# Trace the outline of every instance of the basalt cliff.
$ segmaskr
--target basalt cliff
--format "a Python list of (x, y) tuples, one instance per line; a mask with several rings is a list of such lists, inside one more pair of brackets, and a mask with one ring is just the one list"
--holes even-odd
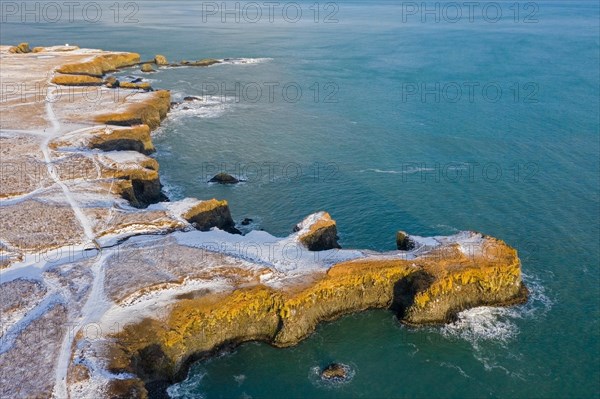
[(471, 231), (445, 237), (417, 237), (401, 232), (397, 238), (399, 250), (384, 253), (339, 248), (336, 223), (326, 211), (310, 215), (292, 228), (288, 237), (275, 237), (261, 230), (241, 235), (226, 201), (188, 198), (170, 203), (163, 193), (157, 161), (149, 156), (154, 150), (151, 133), (166, 118), (172, 105), (170, 91), (153, 89), (145, 82), (120, 82), (109, 73), (122, 68), (160, 72), (167, 65), (187, 68), (215, 66), (220, 61), (211, 59), (170, 64), (161, 55), (143, 63), (138, 54), (100, 51), (67, 46), (29, 48), (26, 44), (0, 47), (1, 67), (0, 188), (0, 397), (115, 398), (162, 396), (167, 385), (184, 377), (191, 362), (225, 347), (256, 339), (280, 347), (292, 346), (313, 332), (319, 322), (369, 308), (388, 308), (404, 323), (414, 326), (450, 322), (459, 311), (481, 305), (507, 306), (523, 302), (527, 297), (517, 252), (501, 240)]

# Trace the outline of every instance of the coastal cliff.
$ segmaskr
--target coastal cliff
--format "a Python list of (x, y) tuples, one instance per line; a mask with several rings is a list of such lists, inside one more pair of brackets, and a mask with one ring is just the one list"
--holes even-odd
[[(412, 325), (446, 323), (462, 310), (481, 305), (505, 306), (523, 302), (527, 296), (516, 251), (502, 241), (474, 232), (463, 232), (452, 236), (423, 239), (402, 234), (397, 251), (382, 253), (339, 248), (336, 223), (326, 211), (307, 216), (288, 237), (279, 238), (258, 230), (239, 235), (227, 201), (187, 199), (170, 203), (162, 191), (158, 163), (147, 155), (155, 151), (150, 134), (168, 114), (172, 98), (167, 90), (147, 91), (144, 87), (108, 84), (107, 72), (140, 65), (140, 56), (135, 53), (117, 53), (63, 46), (32, 49), (25, 43), (16, 47), (0, 46), (3, 81), (36, 85), (46, 96), (32, 97), (36, 93), (6, 92), (0, 104), (4, 116), (0, 138), (2, 175), (0, 198), (0, 279), (2, 330), (0, 345), (0, 396), (56, 397), (141, 397), (164, 390), (165, 385), (183, 378), (191, 362), (226, 346), (258, 339), (279, 347), (292, 346), (312, 333), (319, 322), (369, 308), (389, 308), (402, 322)], [(209, 66), (220, 62), (208, 59), (176, 66)], [(49, 332), (42, 341), (35, 339), (40, 328)], [(62, 87), (73, 89), (69, 96), (58, 96)], [(42, 359), (44, 363), (34, 370), (27, 366)], [(167, 60), (157, 56), (155, 66), (165, 65)], [(90, 103), (88, 94), (95, 92), (99, 99)], [(31, 67), (23, 72), (23, 61)]]
[[(126, 326), (122, 332), (113, 337), (116, 341), (110, 352), (109, 369), (115, 373), (134, 373), (151, 389), (164, 386), (185, 377), (189, 364), (196, 359), (208, 356), (220, 347), (234, 345), (247, 341), (260, 340), (281, 347), (294, 345), (314, 331), (319, 322), (333, 319), (341, 315), (372, 308), (391, 308), (402, 322), (412, 325), (437, 324), (451, 321), (459, 311), (472, 307), (492, 304), (497, 306), (521, 303), (527, 299), (527, 291), (521, 281), (520, 264), (516, 251), (501, 241), (475, 233), (469, 233), (463, 237), (448, 241), (423, 256), (405, 260), (400, 256), (377, 256), (336, 263), (325, 272), (312, 273), (300, 282), (282, 287), (271, 287), (260, 283), (236, 289), (228, 293), (207, 293), (196, 298), (188, 297), (175, 302), (164, 319), (146, 318), (139, 323)], [(465, 243), (479, 253), (465, 253)], [(130, 386), (140, 386), (140, 381), (136, 380)]]

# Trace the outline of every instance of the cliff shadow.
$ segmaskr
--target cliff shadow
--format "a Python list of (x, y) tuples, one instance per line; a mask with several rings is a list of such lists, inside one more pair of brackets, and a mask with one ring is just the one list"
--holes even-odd
[(435, 279), (432, 275), (422, 270), (419, 270), (399, 280), (394, 284), (392, 304), (389, 309), (393, 311), (401, 321), (405, 317), (407, 310), (413, 305), (416, 294), (429, 288)]

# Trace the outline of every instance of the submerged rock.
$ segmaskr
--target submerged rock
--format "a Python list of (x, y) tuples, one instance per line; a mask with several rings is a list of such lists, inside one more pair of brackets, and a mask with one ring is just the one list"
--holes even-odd
[(341, 248), (337, 241), (338, 240), (336, 223), (327, 212), (321, 212), (311, 215), (306, 218), (300, 223), (294, 227), (294, 232), (299, 232), (299, 240), (305, 247), (311, 251), (319, 251), (337, 248)]
[(248, 225), (254, 220), (250, 218), (244, 218), (241, 223), (241, 225), (247, 226)]
[(341, 364), (337, 363), (332, 363), (322, 370), (321, 374), (321, 378), (325, 380), (344, 380), (348, 378), (348, 372), (347, 367)]
[(219, 173), (209, 180), (209, 182), (213, 183), (226, 184), (236, 184), (240, 182), (240, 180), (229, 174), (225, 173)]
[(415, 248), (415, 243), (406, 232), (402, 231), (398, 231), (396, 234), (396, 239), (397, 249), (400, 250), (407, 251), (411, 250)]

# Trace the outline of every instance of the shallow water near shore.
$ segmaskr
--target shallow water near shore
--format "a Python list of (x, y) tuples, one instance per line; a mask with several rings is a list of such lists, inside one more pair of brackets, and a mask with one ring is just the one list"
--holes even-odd
[[(343, 248), (394, 249), (394, 232), (399, 229), (420, 235), (447, 234), (471, 228), (502, 239), (518, 249), (532, 298), (528, 304), (513, 308), (479, 308), (464, 312), (450, 326), (413, 329), (400, 325), (388, 310), (368, 311), (318, 326), (317, 332), (294, 348), (277, 349), (261, 343), (246, 343), (232, 352), (192, 366), (188, 379), (168, 389), (172, 397), (320, 397), (324, 398), (447, 397), (597, 397), (600, 391), (599, 286), (599, 149), (598, 2), (538, 2), (537, 23), (514, 23), (512, 14), (494, 24), (479, 19), (472, 23), (421, 23), (418, 17), (403, 23), (399, 3), (351, 1), (338, 4), (337, 23), (315, 23), (312, 14), (296, 23), (222, 23), (217, 18), (202, 22), (200, 2), (141, 2), (136, 24), (75, 23), (66, 28), (48, 24), (2, 24), (3, 43), (27, 40), (34, 46), (68, 42), (87, 47), (140, 52), (145, 60), (162, 53), (170, 60), (211, 58), (234, 59), (208, 68), (165, 68), (148, 76), (131, 69), (118, 75), (150, 78), (154, 87), (171, 89), (176, 102), (190, 95), (202, 99), (177, 106), (154, 137), (162, 178), (170, 197), (227, 198), (236, 221), (252, 217), (252, 226), (280, 236), (289, 234), (294, 224), (313, 211), (327, 210), (337, 222)], [(355, 376), (346, 384), (321, 385), (311, 370), (337, 361), (351, 366)], [(219, 186), (206, 181), (221, 170), (248, 180), (238, 186)], [(479, 84), (471, 102), (465, 81)], [(312, 3), (299, 3), (307, 13)], [(508, 14), (510, 3), (499, 3)], [(456, 101), (456, 86), (463, 95)]]

